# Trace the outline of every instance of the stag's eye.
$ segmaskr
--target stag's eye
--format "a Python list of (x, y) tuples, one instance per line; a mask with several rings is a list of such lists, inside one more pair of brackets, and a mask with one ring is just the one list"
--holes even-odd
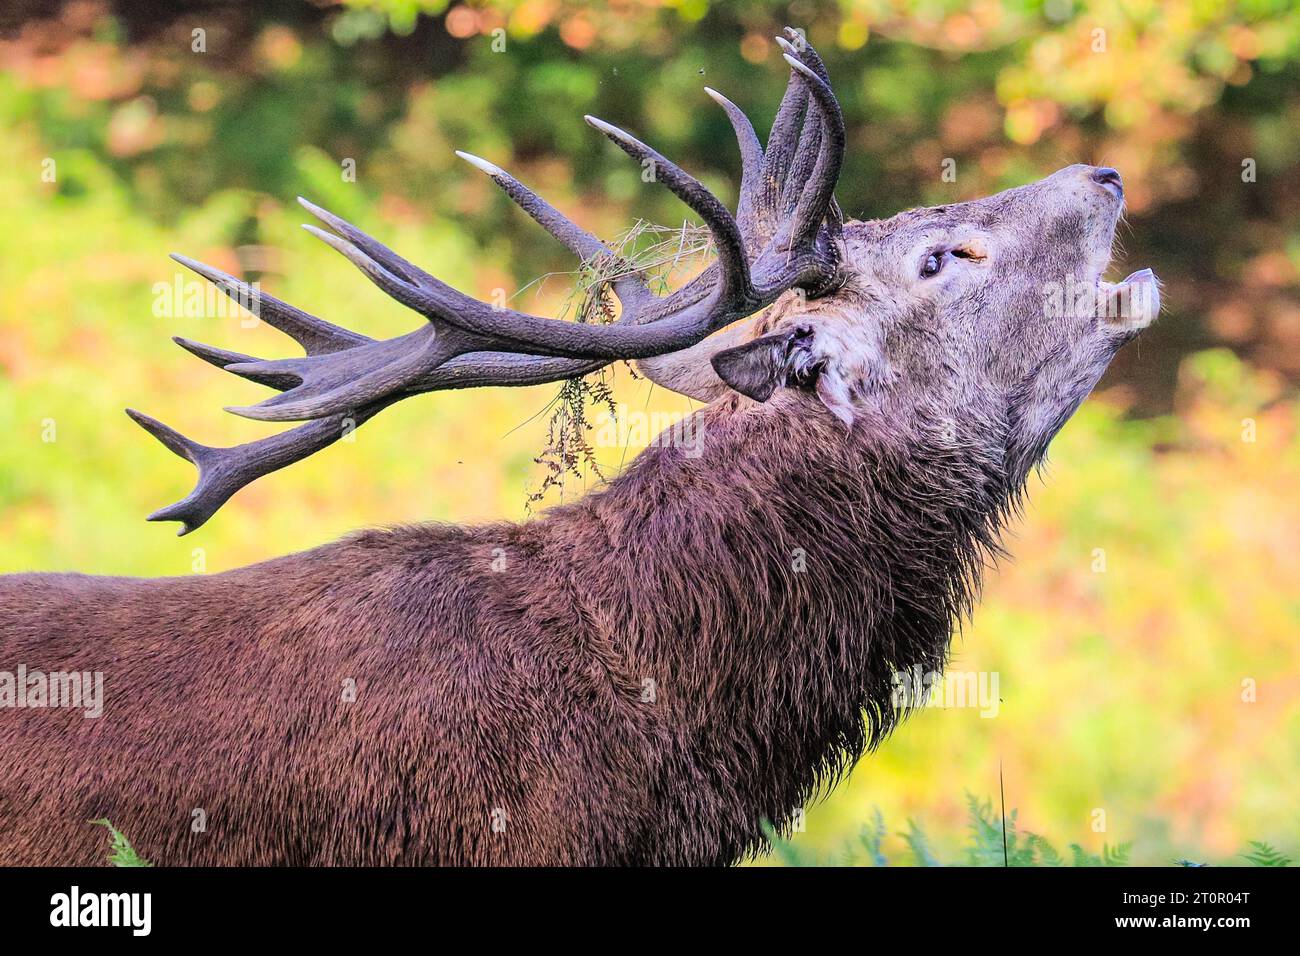
[(946, 258), (946, 254), (941, 253), (929, 255), (922, 266), (920, 273), (921, 278), (930, 278), (939, 273)]
[(959, 246), (957, 247), (939, 249), (927, 256), (920, 270), (920, 278), (925, 279), (930, 278), (938, 274), (951, 259), (959, 259), (982, 263), (985, 257), (984, 253), (973, 248)]

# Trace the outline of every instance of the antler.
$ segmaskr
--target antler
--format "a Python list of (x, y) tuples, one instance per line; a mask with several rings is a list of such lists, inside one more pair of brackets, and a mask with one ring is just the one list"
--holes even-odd
[(618, 320), (606, 326), (562, 321), (484, 304), (446, 285), (341, 218), (302, 199), (298, 201), (327, 228), (304, 227), (344, 255), (388, 295), (425, 317), (428, 324), (399, 337), (377, 341), (325, 322), (213, 268), (178, 255), (172, 256), (302, 345), (305, 357), (267, 361), (179, 338), (179, 345), (211, 364), (281, 392), (253, 406), (227, 408), (237, 415), (265, 421), (308, 421), (281, 434), (228, 448), (203, 446), (133, 409), (127, 413), (164, 445), (199, 468), (198, 482), (189, 496), (148, 516), (150, 521), (179, 520), (183, 535), (204, 524), (235, 492), (258, 478), (319, 451), (396, 401), (421, 392), (490, 385), (513, 386), (538, 384), (586, 375), (615, 360), (653, 357), (690, 347), (724, 326), (766, 307), (787, 290), (800, 287), (810, 296), (824, 295), (839, 283), (841, 214), (833, 196), (845, 145), (844, 123), (820, 57), (794, 30), (778, 39), (792, 73), (765, 152), (744, 112), (716, 91), (705, 89), (725, 110), (735, 130), (742, 154), (742, 177), (736, 217), (696, 179), (632, 135), (588, 115), (585, 120), (646, 167), (705, 222), (717, 251), (717, 261), (680, 289), (664, 297), (654, 295), (633, 267), (503, 170), (478, 157), (457, 153), (486, 173), (523, 210), (585, 262), (608, 260), (617, 276), (610, 283), (622, 309)]

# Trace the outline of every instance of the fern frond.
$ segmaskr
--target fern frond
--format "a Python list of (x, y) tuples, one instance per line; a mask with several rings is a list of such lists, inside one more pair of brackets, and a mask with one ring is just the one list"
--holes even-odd
[(1027, 846), (1030, 848), (1031, 854), (1036, 854), (1037, 860), (1037, 865), (1052, 866), (1061, 866), (1064, 861), (1062, 857), (1049, 841), (1037, 834), (1028, 833), (1026, 837)]
[(900, 834), (908, 845), (917, 866), (926, 867), (937, 867), (942, 865), (931, 850), (928, 839), (921, 827), (914, 820), (908, 820), (908, 831)]
[(1101, 857), (1087, 853), (1078, 843), (1072, 843), (1070, 846), (1072, 858), (1072, 865), (1076, 867), (1098, 867), (1103, 865)]
[(1103, 843), (1102, 862), (1104, 866), (1113, 867), (1125, 867), (1130, 865), (1130, 859), (1131, 843), (1127, 842), (1113, 847)]
[(1255, 866), (1268, 867), (1287, 867), (1291, 865), (1292, 860), (1278, 851), (1269, 844), (1258, 841), (1250, 841), (1249, 845), (1253, 848), (1251, 852), (1239, 854)]
[(152, 867), (151, 863), (141, 858), (123, 834), (106, 818), (100, 818), (89, 822), (96, 825), (101, 825), (107, 828), (110, 834), (110, 852), (107, 858), (109, 863), (116, 867)]
[(882, 812), (879, 807), (875, 807), (872, 825), (864, 824), (859, 832), (858, 841), (866, 851), (873, 865), (879, 867), (888, 866), (888, 859), (883, 855), (882, 844), (887, 832)]

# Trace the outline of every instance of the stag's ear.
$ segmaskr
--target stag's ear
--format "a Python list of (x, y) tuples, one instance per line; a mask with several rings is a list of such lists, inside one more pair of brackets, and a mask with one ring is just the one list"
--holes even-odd
[(766, 402), (780, 386), (812, 387), (815, 383), (822, 364), (811, 355), (812, 331), (807, 327), (798, 327), (791, 330), (758, 338), (739, 346), (720, 351), (711, 358), (712, 367), (719, 377), (732, 389), (760, 402)]

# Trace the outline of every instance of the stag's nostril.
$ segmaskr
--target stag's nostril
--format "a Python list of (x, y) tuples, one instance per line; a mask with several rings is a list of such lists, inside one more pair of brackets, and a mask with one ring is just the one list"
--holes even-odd
[(1100, 185), (1113, 188), (1121, 197), (1123, 193), (1123, 183), (1119, 171), (1111, 167), (1097, 167), (1091, 171), (1091, 178)]

